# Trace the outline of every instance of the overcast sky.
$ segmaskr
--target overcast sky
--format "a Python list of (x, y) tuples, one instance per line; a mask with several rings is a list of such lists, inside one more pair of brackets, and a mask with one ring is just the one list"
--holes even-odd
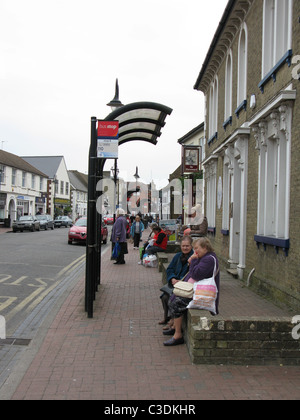
[[(131, 181), (137, 165), (143, 181), (148, 182), (152, 179), (162, 182), (179, 166), (181, 153), (177, 140), (204, 120), (204, 94), (193, 89), (196, 80), (228, 0), (113, 0), (0, 0), (0, 149), (21, 156), (64, 155), (68, 170), (73, 169), (87, 173), (91, 117), (104, 118), (111, 112), (106, 105), (114, 97), (115, 79), (119, 79), (120, 99), (124, 104), (140, 101), (159, 102), (172, 108), (173, 112), (166, 120), (166, 124), (156, 146), (143, 142), (128, 143), (120, 147), (118, 164), (122, 176)], [(111, 159), (104, 168), (108, 169), (114, 164)]]

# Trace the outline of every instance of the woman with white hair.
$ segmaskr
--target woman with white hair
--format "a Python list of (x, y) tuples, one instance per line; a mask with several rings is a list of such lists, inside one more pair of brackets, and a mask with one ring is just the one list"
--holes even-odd
[(120, 208), (118, 208), (116, 214), (116, 220), (113, 226), (111, 240), (113, 243), (113, 247), (117, 241), (120, 245), (120, 253), (115, 263), (113, 264), (125, 264), (125, 262), (124, 255), (128, 253), (126, 236), (127, 228), (127, 223), (126, 215), (124, 210)]
[(189, 216), (190, 225), (188, 226), (184, 226), (183, 229), (183, 234), (186, 235), (190, 235), (194, 236), (201, 237), (207, 236), (208, 228), (208, 222), (206, 217), (202, 212), (202, 205), (200, 204), (196, 204), (195, 206), (191, 208), (191, 213)]

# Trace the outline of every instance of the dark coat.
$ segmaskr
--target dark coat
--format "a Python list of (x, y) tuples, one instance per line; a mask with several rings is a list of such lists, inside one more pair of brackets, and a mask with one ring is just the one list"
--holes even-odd
[[(187, 260), (184, 265), (181, 258), (183, 254), (182, 252), (178, 252), (174, 257), (169, 265), (167, 269), (167, 280), (169, 287), (173, 288), (171, 281), (174, 278), (178, 280), (181, 280), (187, 273), (189, 269), (189, 266)], [(191, 250), (189, 254), (187, 259), (193, 254), (193, 250)]]
[(127, 222), (127, 221), (126, 217), (122, 215), (117, 218), (113, 226), (111, 240), (114, 243), (116, 243), (118, 237), (120, 243), (126, 242)]

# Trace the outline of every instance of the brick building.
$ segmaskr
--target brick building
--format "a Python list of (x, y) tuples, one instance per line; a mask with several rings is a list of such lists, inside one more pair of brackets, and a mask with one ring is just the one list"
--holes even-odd
[(204, 166), (205, 170), (205, 206), (212, 239), (217, 253), (226, 265), (260, 292), (269, 296), (278, 302), (287, 304), (295, 310), (300, 308), (300, 225), (299, 221), (300, 179), (299, 169), (300, 153), (300, 85), (299, 81), (300, 73), (300, 2), (296, 0), (229, 0), (194, 87), (204, 93), (206, 110), (205, 131), (206, 145)]

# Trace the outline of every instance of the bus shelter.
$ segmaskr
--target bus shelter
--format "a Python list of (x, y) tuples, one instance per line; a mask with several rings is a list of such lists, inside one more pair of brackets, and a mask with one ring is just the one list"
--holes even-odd
[(162, 104), (150, 102), (136, 102), (121, 107), (113, 111), (103, 120), (99, 120), (95, 117), (91, 117), (91, 137), (89, 155), (88, 184), (87, 234), (86, 253), (85, 296), (85, 309), (89, 318), (93, 318), (93, 303), (96, 297), (96, 293), (101, 282), (101, 236), (102, 214), (97, 210), (96, 205), (97, 199), (102, 193), (102, 191), (97, 191), (96, 187), (99, 180), (103, 179), (103, 171), (105, 163), (107, 159), (97, 157), (97, 124), (101, 121), (118, 121), (119, 127), (117, 138), (119, 146), (132, 141), (144, 141), (156, 145), (164, 127), (167, 116), (172, 113), (172, 109)]

